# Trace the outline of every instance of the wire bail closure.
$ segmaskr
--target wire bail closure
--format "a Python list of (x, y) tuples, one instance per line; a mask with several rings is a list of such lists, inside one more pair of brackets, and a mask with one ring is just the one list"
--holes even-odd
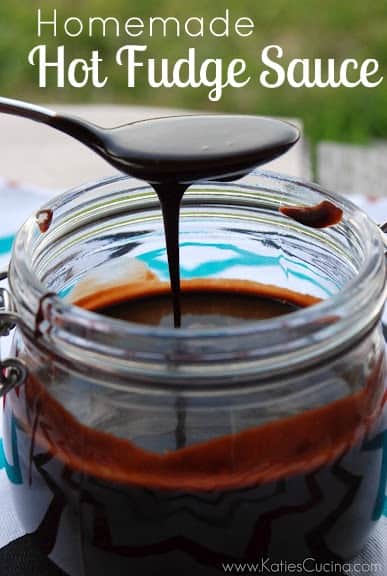
[[(1, 347), (0, 349), (0, 398), (16, 386), (24, 383), (28, 375), (28, 370), (24, 363), (19, 359), (9, 358), (3, 360), (1, 354)], [(11, 295), (5, 287), (0, 287), (0, 337), (7, 337), (16, 326), (19, 321), (19, 316), (16, 311)], [(0, 280), (7, 279), (7, 272), (0, 272)]]
[(28, 370), (24, 363), (19, 360), (13, 359), (8, 359), (4, 361), (0, 361), (0, 398), (6, 394), (16, 386), (22, 384), (26, 381), (28, 374)]
[(379, 229), (380, 229), (382, 233), (382, 237), (384, 245), (384, 251), (386, 258), (387, 256), (387, 222), (382, 223), (384, 224), (379, 225)]

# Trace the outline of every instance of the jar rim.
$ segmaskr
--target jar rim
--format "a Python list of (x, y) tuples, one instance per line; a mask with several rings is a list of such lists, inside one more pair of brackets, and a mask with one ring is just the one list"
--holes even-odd
[[(386, 291), (384, 246), (380, 229), (365, 213), (348, 199), (327, 191), (319, 186), (300, 179), (256, 169), (247, 179), (236, 182), (234, 186), (258, 186), (252, 180), (262, 180), (273, 184), (290, 185), (316, 192), (341, 207), (350, 219), (364, 245), (365, 257), (357, 274), (339, 292), (316, 304), (281, 317), (255, 321), (221, 329), (199, 328), (181, 329), (150, 327), (106, 317), (64, 301), (57, 296), (48, 297), (41, 311), (50, 323), (50, 330), (41, 336), (45, 346), (62, 349), (64, 354), (79, 361), (79, 355), (75, 354), (70, 336), (78, 338), (77, 342), (84, 351), (88, 350), (87, 341), (80, 336), (86, 331), (89, 338), (100, 340), (104, 335), (115, 333), (109, 346), (104, 345), (99, 348), (102, 366), (107, 355), (116, 359), (120, 365), (119, 369), (124, 370), (123, 357), (131, 351), (131, 370), (134, 361), (148, 364), (164, 362), (166, 358), (178, 364), (184, 363), (186, 370), (180, 370), (178, 378), (196, 378), (199, 366), (222, 363), (243, 350), (239, 357), (246, 365), (247, 372), (259, 361), (264, 374), (265, 359), (276, 357), (275, 371), (289, 370), (290, 365), (301, 365), (333, 353), (350, 340), (368, 331), (380, 317)], [(33, 270), (31, 264), (22, 254), (31, 239), (31, 227), (36, 223), (32, 215), (20, 230), (15, 241), (10, 268), (10, 286), (26, 330), (33, 332), (37, 313), (48, 292)], [(66, 192), (46, 204), (43, 208), (54, 210), (85, 192), (117, 183), (138, 181), (129, 177), (118, 175)], [(20, 279), (34, 296), (28, 305), (20, 287)], [(262, 343), (269, 342), (268, 346), (256, 348), (258, 340)], [(211, 182), (211, 186), (226, 185), (218, 182)], [(163, 347), (153, 345), (162, 339)], [(335, 322), (326, 322), (327, 318), (335, 318)], [(286, 353), (280, 352), (286, 343)]]

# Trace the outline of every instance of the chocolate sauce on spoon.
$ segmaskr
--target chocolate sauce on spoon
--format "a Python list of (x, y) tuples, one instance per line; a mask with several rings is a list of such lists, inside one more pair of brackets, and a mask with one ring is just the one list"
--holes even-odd
[(163, 217), (174, 311), (174, 326), (179, 328), (181, 320), (180, 304), (179, 249), (179, 213), (181, 200), (186, 189), (193, 183), (203, 179), (232, 181), (244, 176), (257, 166), (275, 159), (296, 143), (299, 138), (299, 131), (292, 125), (278, 120), (253, 116), (231, 115), (188, 115), (145, 120), (110, 129), (102, 128), (78, 118), (57, 114), (51, 110), (15, 100), (0, 98), (0, 112), (22, 116), (46, 124), (75, 138), (96, 152), (116, 168), (127, 174), (147, 181), (155, 190), (160, 201)]
[[(266, 560), (298, 562), (307, 558), (339, 565), (358, 552), (381, 512), (373, 480), (383, 445), (382, 410), (385, 403), (383, 357), (380, 353), (371, 364), (356, 377), (356, 390), (341, 398), (272, 419), (269, 412), (263, 414), (263, 423), (256, 421), (255, 404), (248, 411), (238, 402), (223, 430), (223, 414), (212, 438), (198, 436), (189, 444), (184, 394), (176, 393), (176, 450), (156, 451), (142, 444), (142, 435), (129, 440), (79, 422), (43, 385), (51, 375), (50, 366), (30, 375), (27, 384), (18, 393), (7, 396), (7, 419), (18, 431), (19, 447), (12, 429), (6, 438), (8, 454), (20, 455), (21, 477), (30, 479), (18, 487), (17, 502), (26, 526), (34, 526), (27, 539), (45, 560), (48, 555), (59, 563), (70, 556), (72, 576), (133, 573), (149, 576), (157, 574), (220, 574), (224, 565), (234, 566)], [(244, 134), (241, 117), (222, 117), (230, 132), (226, 137), (218, 120), (205, 122), (192, 118), (138, 123), (138, 144), (143, 146), (144, 158), (121, 170), (149, 181), (159, 196), (163, 213), (172, 286), (175, 296), (175, 325), (179, 325), (179, 269), (178, 226), (180, 201), (188, 185), (202, 178), (232, 180), (291, 146), (290, 133), (282, 145), (274, 138), (253, 153), (252, 144), (263, 119), (250, 118), (253, 128)], [(258, 296), (276, 300), (268, 304), (282, 314), (292, 304), (307, 305), (313, 303), (310, 297), (274, 287), (257, 286), (244, 291), (242, 302), (233, 302), (229, 315), (243, 320), (248, 298), (253, 297), (256, 314)], [(282, 207), (282, 213), (308, 226), (319, 227), (336, 224), (342, 215), (325, 204), (312, 207)], [(202, 315), (209, 316), (207, 290), (214, 290), (205, 279), (203, 287), (184, 296), (192, 297), (193, 315), (198, 315), (198, 290), (205, 296)], [(127, 307), (109, 295), (104, 307), (105, 314), (122, 316)], [(218, 310), (221, 293), (228, 307), (231, 293), (240, 295), (241, 289), (222, 292), (223, 279), (219, 280), (215, 303)], [(39, 214), (43, 233), (48, 230), (52, 214)], [(77, 390), (78, 383), (75, 374), (69, 372), (69, 389)], [(350, 373), (342, 379), (350, 388), (353, 380)], [(300, 375), (313, 383), (313, 371)], [(150, 301), (150, 317), (155, 318), (155, 304)], [(285, 129), (281, 124), (273, 123), (270, 130)], [(144, 312), (144, 302), (131, 304)], [(207, 413), (217, 419), (216, 407)], [(148, 144), (148, 172), (144, 169)], [(361, 524), (353, 522), (353, 518), (366, 519)], [(224, 148), (234, 149), (228, 158)], [(190, 426), (196, 435), (196, 420)]]

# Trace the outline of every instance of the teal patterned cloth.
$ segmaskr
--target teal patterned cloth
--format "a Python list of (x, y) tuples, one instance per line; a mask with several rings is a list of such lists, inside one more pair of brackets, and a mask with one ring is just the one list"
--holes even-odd
[[(12, 565), (12, 554), (20, 554), (19, 547), (12, 552), (15, 540), (22, 543), (24, 534), (16, 516), (10, 494), (11, 484), (16, 492), (18, 487), (24, 480), (19, 467), (17, 446), (18, 435), (15, 423), (11, 423), (12, 431), (12, 454), (5, 453), (1, 437), (2, 409), (0, 405), (0, 546), (4, 551), (8, 550), (7, 555), (2, 558), (0, 549), (0, 574), (18, 575), (28, 573), (16, 569), (12, 572), (9, 557)], [(13, 239), (16, 231), (25, 218), (45, 202), (50, 195), (49, 191), (21, 187), (13, 183), (8, 183), (0, 180), (0, 200), (1, 212), (0, 235), (0, 271), (6, 268), (10, 255)], [(375, 449), (380, 451), (380, 478), (375, 478), (375, 482), (379, 482), (380, 488), (375, 509), (382, 510), (382, 517), (375, 532), (361, 556), (354, 561), (345, 573), (350, 575), (371, 573), (383, 575), (387, 574), (387, 501), (385, 493), (385, 483), (387, 475), (387, 432), (383, 432), (375, 439), (369, 449)], [(377, 221), (387, 220), (387, 200), (377, 201), (364, 198), (355, 198), (356, 202), (369, 212)], [(30, 559), (26, 551), (23, 565), (29, 565)], [(2, 571), (2, 561), (7, 564), (7, 572)]]

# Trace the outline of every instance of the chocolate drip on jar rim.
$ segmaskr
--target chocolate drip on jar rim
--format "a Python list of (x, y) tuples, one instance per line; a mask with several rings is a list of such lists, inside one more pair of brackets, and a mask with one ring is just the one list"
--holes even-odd
[(36, 221), (42, 234), (47, 232), (49, 229), (51, 225), (53, 217), (53, 210), (51, 209), (41, 209), (43, 210), (39, 210), (36, 214)]
[(342, 210), (330, 201), (325, 200), (318, 204), (311, 206), (281, 206), (279, 210), (284, 215), (306, 226), (314, 228), (326, 228), (337, 224), (342, 220), (343, 212)]

